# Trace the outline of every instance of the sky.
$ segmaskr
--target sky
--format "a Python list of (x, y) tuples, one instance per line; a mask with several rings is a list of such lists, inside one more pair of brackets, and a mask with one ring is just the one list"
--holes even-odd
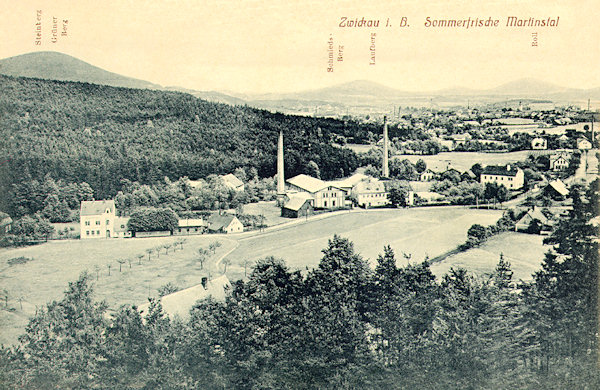
[[(320, 88), (354, 80), (370, 80), (405, 91), (429, 91), (452, 87), (491, 88), (520, 78), (533, 78), (567, 87), (580, 88), (600, 87), (600, 24), (596, 19), (600, 9), (600, 3), (595, 0), (563, 1), (554, 0), (454, 1), (342, 1), (290, 0), (284, 1), (182, 0), (160, 1), (122, 0), (33, 1), (0, 0), (0, 19), (4, 32), (0, 46), (0, 59), (35, 51), (57, 51), (68, 54), (109, 71), (167, 86), (248, 93), (289, 92)], [(499, 20), (499, 27), (458, 28), (425, 27), (426, 17), (435, 20), (477, 18)], [(524, 19), (531, 17), (542, 20), (559, 18), (556, 27), (505, 27), (508, 16)], [(339, 27), (343, 17), (353, 19), (379, 20), (379, 27)], [(41, 42), (35, 44), (37, 10), (41, 10)], [(332, 39), (333, 72), (327, 71), (330, 39)], [(58, 38), (52, 43), (53, 17), (57, 18)], [(60, 36), (65, 19), (68, 36)], [(533, 33), (537, 33), (537, 46), (533, 46)], [(404, 16), (408, 27), (399, 27)]]

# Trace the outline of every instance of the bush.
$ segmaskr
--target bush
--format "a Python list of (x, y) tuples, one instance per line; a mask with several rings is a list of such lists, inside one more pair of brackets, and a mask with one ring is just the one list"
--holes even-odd
[(149, 207), (147, 208), (139, 208), (132, 213), (128, 224), (128, 229), (134, 232), (165, 231), (172, 231), (178, 226), (178, 216), (169, 208), (153, 208)]

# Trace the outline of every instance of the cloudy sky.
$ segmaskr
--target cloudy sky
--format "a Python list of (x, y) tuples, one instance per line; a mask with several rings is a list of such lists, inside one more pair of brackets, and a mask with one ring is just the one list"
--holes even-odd
[[(372, 80), (401, 90), (424, 91), (453, 87), (488, 88), (521, 78), (533, 78), (567, 87), (587, 88), (600, 86), (600, 23), (596, 20), (600, 7), (595, 0), (565, 1), (554, 0), (454, 1), (352, 1), (294, 0), (280, 1), (184, 0), (158, 1), (125, 0), (29, 1), (0, 0), (0, 19), (4, 32), (0, 46), (0, 58), (41, 50), (53, 50), (68, 54), (110, 71), (168, 86), (176, 85), (194, 89), (248, 92), (283, 92), (318, 88), (352, 80)], [(478, 18), (500, 20), (497, 28), (433, 28), (424, 26), (427, 16), (432, 20)], [(508, 16), (543, 19), (560, 17), (557, 27), (505, 27)], [(339, 28), (341, 17), (379, 20), (379, 27)], [(35, 44), (36, 10), (41, 10), (42, 36), (41, 45)], [(328, 72), (328, 39), (333, 38), (334, 58), (333, 72)], [(53, 17), (57, 17), (58, 39), (56, 43), (51, 42)], [(67, 20), (67, 37), (60, 36), (63, 18)], [(375, 44), (375, 65), (369, 65), (371, 61), (371, 43)], [(537, 32), (538, 47), (532, 47), (532, 32)], [(398, 27), (403, 16), (407, 18), (408, 27)], [(343, 61), (336, 61), (341, 44)]]

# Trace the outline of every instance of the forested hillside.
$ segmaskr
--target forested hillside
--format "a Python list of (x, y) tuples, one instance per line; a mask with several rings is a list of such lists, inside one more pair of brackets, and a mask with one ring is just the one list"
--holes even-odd
[(366, 131), (357, 124), (328, 119), (300, 117), (267, 112), (247, 107), (210, 103), (182, 93), (110, 87), (92, 84), (0, 76), (0, 172), (0, 208), (10, 212), (13, 184), (31, 180), (44, 181), (47, 175), (67, 183), (89, 183), (97, 199), (112, 197), (121, 189), (123, 179), (144, 184), (157, 182), (166, 176), (173, 180), (186, 175), (191, 179), (203, 178), (209, 175), (233, 172), (235, 168), (256, 169), (260, 177), (272, 177), (276, 172), (276, 153), (277, 135), (280, 129), (284, 129), (286, 154), (286, 177), (304, 172), (310, 161), (317, 164), (322, 178), (329, 179), (348, 174), (357, 167), (357, 157), (352, 151), (332, 146), (331, 142), (335, 135)]

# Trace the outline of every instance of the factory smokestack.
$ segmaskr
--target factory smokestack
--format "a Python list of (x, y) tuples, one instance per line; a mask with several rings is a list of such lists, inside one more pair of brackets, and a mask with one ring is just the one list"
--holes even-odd
[(283, 132), (284, 131), (280, 130), (278, 143), (277, 156), (277, 195), (281, 195), (285, 194), (285, 189), (284, 166), (283, 142)]
[(383, 140), (383, 158), (382, 175), (384, 178), (388, 178), (389, 176), (388, 151), (388, 133), (387, 116), (384, 116)]

